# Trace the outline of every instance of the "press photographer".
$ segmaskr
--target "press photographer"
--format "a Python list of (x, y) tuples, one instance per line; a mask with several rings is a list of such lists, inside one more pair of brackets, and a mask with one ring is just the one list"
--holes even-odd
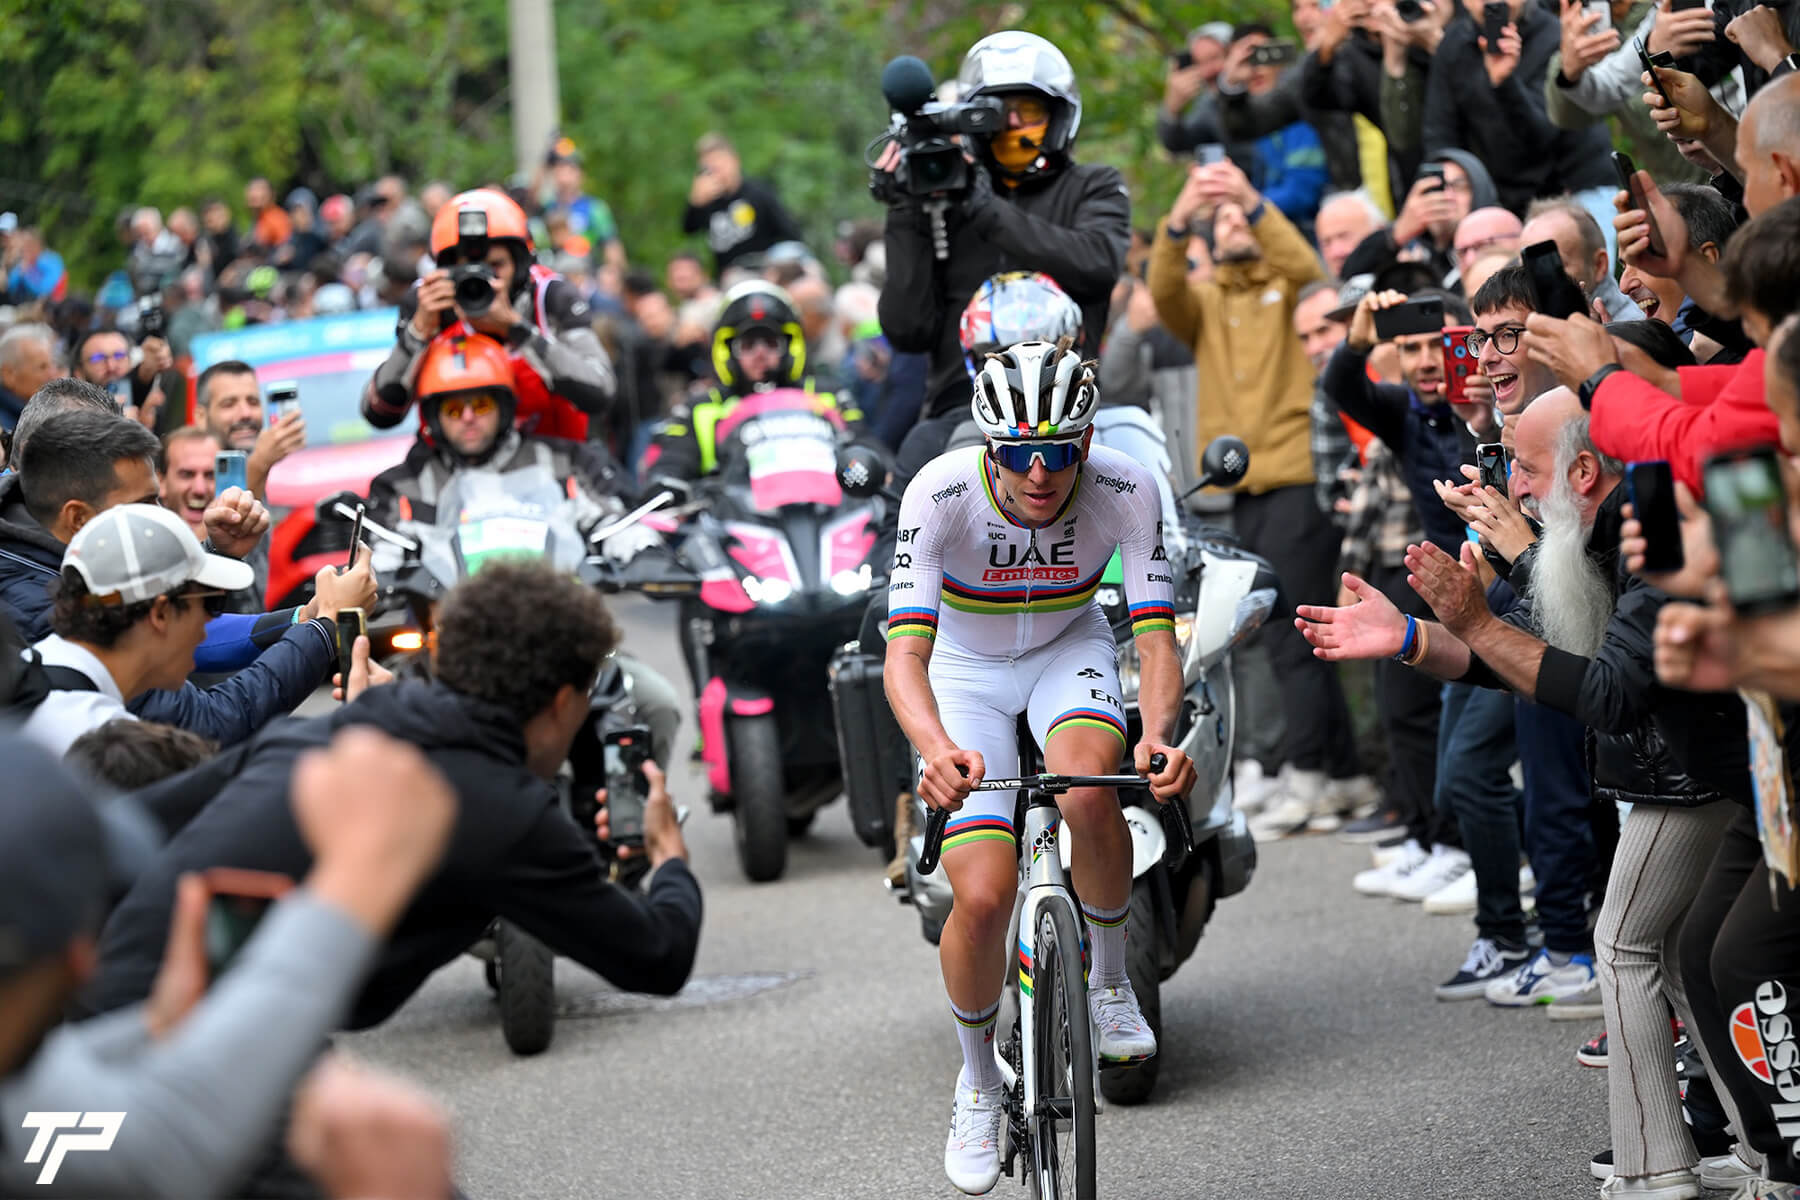
[(1041, 271), (1052, 277), (1082, 308), (1086, 345), (1101, 344), (1112, 289), (1122, 270), (1130, 235), (1130, 199), (1122, 178), (1114, 167), (1073, 163), (1071, 154), (1083, 111), (1074, 74), (1062, 52), (1040, 36), (1016, 30), (989, 35), (968, 51), (957, 78), (960, 104), (937, 104), (930, 72), (917, 58), (896, 58), (883, 73), (883, 93), (899, 115), (875, 166), (870, 189), (890, 208), (884, 235), (888, 267), (879, 307), (881, 326), (895, 352), (932, 356), (924, 415), (900, 445), (897, 487), (941, 451), (953, 427), (965, 416), (972, 389), (958, 335), (958, 314), (985, 278), (1005, 270)]

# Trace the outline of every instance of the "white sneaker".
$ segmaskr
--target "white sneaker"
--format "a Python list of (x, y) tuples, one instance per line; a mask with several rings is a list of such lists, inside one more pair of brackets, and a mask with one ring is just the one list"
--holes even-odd
[(979, 1092), (967, 1083), (965, 1075), (959, 1073), (944, 1158), (945, 1172), (953, 1186), (968, 1195), (983, 1195), (995, 1187), (1001, 1172), (1001, 1142), (1004, 1117), (1003, 1095), (1000, 1091)]
[(1430, 857), (1417, 841), (1409, 839), (1397, 848), (1397, 853), (1384, 864), (1359, 873), (1353, 879), (1353, 887), (1359, 893), (1372, 896), (1387, 897), (1392, 895), (1392, 889), (1405, 880), (1411, 872), (1422, 867)]
[(1490, 984), (1486, 994), (1489, 1004), (1510, 1007), (1525, 1007), (1550, 1004), (1563, 999), (1573, 1002), (1585, 1001), (1590, 994), (1597, 998), (1599, 989), (1591, 955), (1574, 953), (1566, 964), (1554, 965), (1547, 950), (1542, 950), (1513, 974)]
[(1384, 845), (1377, 845), (1371, 849), (1371, 857), (1375, 867), (1384, 867), (1410, 854), (1408, 847), (1417, 847), (1418, 843), (1411, 839), (1403, 839)]
[(1325, 787), (1324, 803), (1327, 810), (1343, 818), (1356, 819), (1370, 816), (1377, 812), (1384, 799), (1381, 789), (1367, 774), (1349, 778), (1329, 780)]
[(1615, 1197), (1632, 1197), (1638, 1200), (1697, 1200), (1701, 1195), (1701, 1187), (1693, 1172), (1684, 1169), (1650, 1175), (1629, 1177), (1614, 1174), (1600, 1186), (1599, 1195), (1605, 1200)]
[(1474, 872), (1470, 870), (1461, 874), (1455, 881), (1425, 897), (1422, 907), (1426, 913), (1437, 915), (1454, 915), (1474, 912), (1477, 908), (1477, 893)]
[(1746, 1181), (1761, 1178), (1759, 1170), (1751, 1165), (1742, 1157), (1739, 1148), (1734, 1148), (1732, 1152), (1724, 1155), (1701, 1159), (1696, 1169), (1696, 1173), (1702, 1186), (1708, 1189), (1725, 1190), (1741, 1187)]
[(1526, 863), (1521, 865), (1519, 872), (1519, 889), (1522, 897), (1534, 895), (1537, 889), (1537, 881), (1530, 865)]
[(1233, 767), (1233, 807), (1249, 816), (1260, 813), (1279, 790), (1276, 780), (1265, 775), (1260, 762), (1252, 757), (1237, 760)]
[(1464, 851), (1442, 846), (1434, 846), (1429, 858), (1390, 889), (1389, 894), (1395, 899), (1407, 902), (1421, 902), (1428, 896), (1453, 884), (1463, 875), (1473, 871), (1470, 856)]
[(1129, 980), (1124, 980), (1117, 987), (1093, 988), (1089, 990), (1090, 1010), (1096, 1033), (1096, 1053), (1102, 1061), (1112, 1063), (1135, 1063), (1144, 1061), (1157, 1053), (1156, 1038), (1143, 1018), (1139, 1004)]
[(1322, 771), (1301, 770), (1285, 764), (1280, 771), (1275, 793), (1269, 798), (1265, 811), (1250, 821), (1250, 831), (1255, 839), (1261, 841), (1274, 840), (1310, 830), (1327, 831), (1341, 827), (1341, 818), (1327, 810), (1324, 801), (1326, 778)]

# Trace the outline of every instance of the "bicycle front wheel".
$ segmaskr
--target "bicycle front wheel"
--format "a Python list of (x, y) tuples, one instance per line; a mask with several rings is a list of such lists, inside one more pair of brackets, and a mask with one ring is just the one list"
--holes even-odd
[(1030, 1132), (1034, 1190), (1039, 1200), (1095, 1200), (1095, 1134), (1094, 1055), (1079, 928), (1071, 903), (1051, 902), (1038, 911), (1033, 970), (1033, 1036), (1035, 1049), (1034, 1114)]

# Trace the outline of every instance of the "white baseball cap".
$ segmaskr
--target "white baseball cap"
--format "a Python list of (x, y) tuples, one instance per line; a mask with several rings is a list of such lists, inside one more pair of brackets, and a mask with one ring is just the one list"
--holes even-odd
[(190, 582), (225, 591), (237, 591), (253, 585), (254, 570), (243, 562), (206, 552), (184, 521), (174, 513), (154, 504), (126, 504), (107, 509), (84, 525), (69, 543), (62, 566), (77, 570), (91, 595), (125, 604), (140, 603), (171, 592)]

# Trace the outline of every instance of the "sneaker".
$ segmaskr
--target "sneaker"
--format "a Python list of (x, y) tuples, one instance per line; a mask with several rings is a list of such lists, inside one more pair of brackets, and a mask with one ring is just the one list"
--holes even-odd
[(965, 1075), (959, 1073), (944, 1160), (946, 1174), (953, 1185), (965, 1194), (980, 1195), (991, 1191), (998, 1182), (1001, 1169), (1001, 1142), (1004, 1119), (1003, 1095), (1000, 1091), (980, 1092), (967, 1084)]
[(1392, 889), (1405, 879), (1409, 873), (1421, 867), (1429, 860), (1429, 856), (1417, 841), (1407, 840), (1386, 863), (1359, 873), (1353, 878), (1353, 887), (1360, 894), (1383, 897), (1392, 896)]
[(1455, 881), (1426, 897), (1422, 906), (1426, 913), (1437, 915), (1454, 915), (1474, 912), (1477, 907), (1477, 894), (1474, 872), (1470, 870), (1461, 874)]
[(1701, 1186), (1695, 1175), (1687, 1168), (1650, 1175), (1626, 1177), (1614, 1174), (1603, 1183), (1599, 1193), (1603, 1200), (1613, 1197), (1633, 1197), (1639, 1200), (1697, 1200), (1701, 1195)]
[(1098, 1056), (1103, 1062), (1132, 1064), (1144, 1061), (1157, 1053), (1157, 1040), (1145, 1021), (1130, 981), (1126, 980), (1115, 987), (1095, 988), (1089, 991), (1090, 1010), (1097, 1036), (1095, 1049)]
[(1278, 793), (1263, 811), (1249, 819), (1249, 831), (1256, 842), (1275, 841), (1305, 832), (1314, 817), (1311, 805), (1302, 800)]
[(1800, 1187), (1793, 1184), (1773, 1182), (1759, 1177), (1745, 1181), (1727, 1200), (1800, 1200)]
[(1577, 1051), (1575, 1055), (1576, 1060), (1580, 1065), (1593, 1068), (1606, 1068), (1608, 1064), (1607, 1048), (1608, 1044), (1608, 1033), (1604, 1030), (1583, 1044)]
[(1365, 773), (1354, 777), (1328, 780), (1325, 785), (1322, 806), (1327, 811), (1349, 819), (1365, 819), (1377, 813), (1384, 797), (1378, 785)]
[(1613, 1150), (1610, 1148), (1595, 1154), (1590, 1161), (1590, 1176), (1603, 1181), (1610, 1179), (1614, 1173)]
[(1298, 769), (1287, 763), (1281, 769), (1277, 783), (1278, 793), (1270, 798), (1264, 813), (1250, 821), (1250, 831), (1256, 840), (1275, 840), (1309, 830), (1330, 831), (1340, 827), (1343, 819), (1329, 808), (1326, 799), (1326, 777), (1323, 771)]
[(1528, 863), (1521, 865), (1519, 872), (1519, 889), (1522, 897), (1534, 895), (1537, 888), (1537, 882), (1532, 867)]
[(1604, 1019), (1604, 1012), (1597, 975), (1591, 974), (1592, 954), (1572, 955), (1572, 963), (1586, 961), (1590, 974), (1587, 982), (1574, 990), (1554, 996), (1544, 1004), (1547, 1018), (1559, 1021)]
[(1346, 842), (1360, 844), (1385, 842), (1405, 832), (1406, 826), (1397, 812), (1391, 810), (1348, 821), (1339, 832), (1339, 837)]
[(1583, 954), (1572, 955), (1569, 962), (1560, 966), (1553, 963), (1548, 950), (1540, 950), (1538, 954), (1507, 977), (1493, 981), (1485, 992), (1489, 1004), (1508, 1007), (1526, 1007), (1550, 1003), (1558, 997), (1582, 995), (1591, 987), (1598, 989), (1591, 956)]
[(1743, 1158), (1736, 1148), (1731, 1153), (1714, 1157), (1702, 1158), (1695, 1170), (1702, 1187), (1718, 1190), (1727, 1190), (1741, 1187), (1746, 1183), (1760, 1178), (1760, 1172)]
[(1426, 897), (1447, 887), (1472, 870), (1471, 859), (1465, 851), (1435, 845), (1428, 860), (1391, 888), (1389, 894), (1395, 899), (1407, 902), (1422, 902)]
[(1489, 985), (1515, 972), (1531, 958), (1526, 947), (1507, 945), (1488, 938), (1476, 938), (1459, 972), (1435, 988), (1435, 995), (1440, 1002), (1479, 998), (1485, 994)]
[(1409, 845), (1418, 846), (1417, 842), (1409, 838), (1403, 832), (1391, 839), (1371, 847), (1371, 859), (1376, 867), (1385, 867), (1408, 854), (1407, 848)]
[(1252, 757), (1237, 760), (1233, 767), (1233, 807), (1249, 816), (1261, 812), (1279, 789), (1276, 780), (1265, 775), (1261, 763)]

